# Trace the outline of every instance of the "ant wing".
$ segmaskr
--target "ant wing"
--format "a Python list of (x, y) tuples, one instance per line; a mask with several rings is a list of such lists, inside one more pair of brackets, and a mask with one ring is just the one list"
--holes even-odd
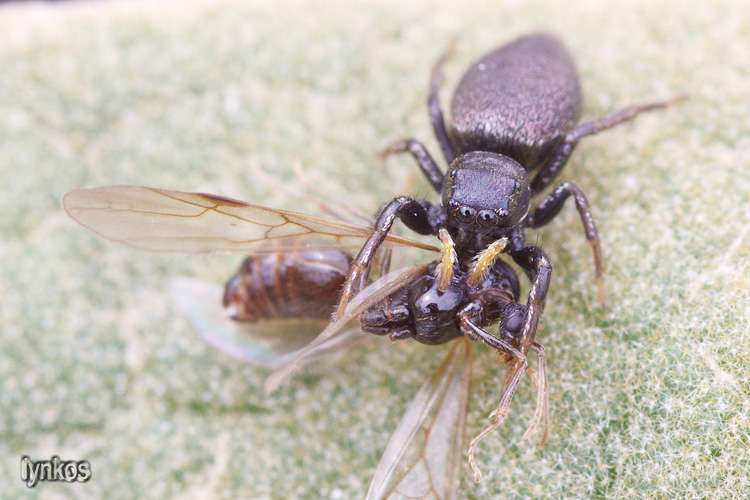
[[(156, 251), (205, 252), (237, 252), (251, 255), (276, 252), (279, 247), (294, 243), (295, 251), (303, 249), (348, 249), (358, 251), (373, 229), (345, 222), (253, 205), (245, 202), (208, 194), (190, 193), (137, 186), (112, 186), (106, 187), (77, 189), (64, 194), (61, 204), (69, 216), (88, 229), (108, 239), (143, 249)], [(388, 246), (408, 246), (437, 251), (435, 247), (390, 234), (384, 244)]]
[(458, 498), (459, 476), (462, 453), (462, 447), (471, 363), (470, 343), (462, 339), (455, 342), (444, 362), (433, 375), (418, 391), (392, 436), (381, 459), (365, 500), (392, 500), (404, 498), (416, 499), (454, 500)]
[[(329, 321), (305, 318), (289, 318), (269, 319), (251, 323), (233, 321), (226, 310), (220, 307), (223, 293), (223, 287), (194, 278), (178, 278), (171, 281), (171, 290), (173, 299), (204, 340), (216, 348), (231, 356), (254, 365), (270, 369), (275, 369), (289, 362), (324, 329)], [(372, 340), (371, 336), (364, 336), (358, 326), (350, 328), (330, 341), (321, 345), (303, 361), (311, 361), (367, 340)]]
[(303, 359), (312, 354), (322, 346), (327, 345), (338, 338), (352, 326), (349, 325), (356, 321), (358, 324), (360, 314), (374, 305), (384, 300), (390, 295), (399, 289), (412, 283), (426, 272), (426, 266), (420, 265), (397, 270), (383, 276), (368, 286), (354, 297), (347, 305), (345, 312), (341, 317), (332, 322), (311, 342), (304, 348), (297, 352), (294, 358), (280, 367), (269, 376), (266, 382), (266, 392), (273, 392), (298, 366)]

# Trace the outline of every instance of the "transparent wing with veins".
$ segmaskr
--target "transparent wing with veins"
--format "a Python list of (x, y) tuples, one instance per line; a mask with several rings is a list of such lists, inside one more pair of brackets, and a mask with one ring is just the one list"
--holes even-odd
[[(340, 221), (253, 205), (245, 202), (208, 194), (182, 192), (138, 186), (111, 186), (73, 190), (63, 196), (62, 205), (66, 212), (81, 225), (108, 239), (151, 251), (208, 252), (236, 252), (250, 255), (276, 252), (288, 243), (294, 243), (295, 251), (307, 249), (358, 251), (373, 229)], [(435, 247), (390, 234), (385, 242), (390, 246), (402, 245), (437, 251)]]
[(419, 390), (396, 429), (387, 446), (369, 489), (366, 500), (454, 500), (458, 498), (459, 477), (463, 448), (462, 444), (471, 364), (470, 344), (465, 338), (455, 341), (446, 359), (433, 375)]
[[(108, 239), (151, 251), (210, 252), (237, 252), (249, 255), (315, 250), (358, 251), (373, 229), (345, 222), (253, 205), (245, 202), (208, 194), (190, 193), (137, 186), (111, 186), (75, 190), (63, 195), (62, 204), (69, 216), (88, 229)], [(221, 314), (219, 293), (202, 284), (182, 282), (173, 291), (176, 300), (207, 342), (229, 354), (254, 364), (274, 368), (287, 367), (293, 360), (295, 367), (303, 355), (316, 354), (348, 344), (350, 337), (360, 331), (358, 326), (338, 324), (326, 331), (331, 338), (326, 341), (316, 337), (328, 323), (300, 319), (272, 320), (239, 326)], [(388, 236), (388, 247), (408, 246), (431, 250), (437, 248), (397, 236)], [(359, 299), (371, 304), (389, 292), (387, 286), (379, 292), (372, 288)], [(409, 279), (404, 277), (396, 286), (403, 286)], [(210, 303), (218, 307), (204, 307)]]

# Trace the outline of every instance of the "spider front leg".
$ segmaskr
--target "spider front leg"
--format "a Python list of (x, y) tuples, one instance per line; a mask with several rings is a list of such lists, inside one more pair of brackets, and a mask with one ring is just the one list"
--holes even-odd
[(422, 235), (434, 234), (437, 230), (437, 220), (431, 219), (429, 213), (432, 205), (425, 201), (402, 196), (394, 199), (385, 206), (376, 219), (373, 231), (352, 263), (333, 319), (334, 321), (343, 316), (346, 307), (351, 298), (364, 288), (369, 272), (370, 266), (374, 260), (378, 250), (391, 229), (397, 217), (410, 229)]
[(529, 290), (524, 321), (521, 333), (521, 350), (526, 353), (534, 341), (539, 320), (543, 311), (551, 279), (552, 265), (547, 256), (538, 246), (525, 246), (519, 249), (510, 252), (512, 258), (526, 273), (532, 283)]
[(526, 227), (537, 228), (545, 225), (558, 215), (569, 197), (573, 196), (588, 241), (592, 248), (595, 268), (595, 278), (598, 290), (599, 299), (602, 309), (608, 309), (608, 303), (604, 281), (601, 246), (600, 240), (588, 200), (582, 190), (575, 184), (567, 182), (557, 188), (537, 206), (533, 213), (528, 216), (525, 222)]

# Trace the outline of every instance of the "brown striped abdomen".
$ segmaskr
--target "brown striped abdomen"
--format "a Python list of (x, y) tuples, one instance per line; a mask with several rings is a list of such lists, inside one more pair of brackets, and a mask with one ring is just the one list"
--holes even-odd
[(233, 278), (227, 283), (223, 300), (224, 306), (233, 309), (233, 320), (249, 322), (273, 318), (310, 318), (329, 319), (337, 303), (351, 263), (351, 257), (340, 251), (304, 251), (289, 253), (277, 253), (246, 258)]

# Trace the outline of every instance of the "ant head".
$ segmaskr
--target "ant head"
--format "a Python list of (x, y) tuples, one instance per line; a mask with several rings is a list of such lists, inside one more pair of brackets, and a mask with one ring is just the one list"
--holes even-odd
[(488, 152), (472, 152), (460, 156), (453, 161), (445, 178), (442, 191), (442, 204), (447, 213), (449, 221), (453, 221), (455, 225), (473, 233), (490, 231), (494, 228), (510, 228), (520, 223), (528, 214), (531, 195), (528, 175), (521, 165), (507, 156)]
[(504, 307), (501, 318), (500, 327), (500, 337), (515, 346), (519, 344), (521, 339), (522, 327), (524, 323), (526, 311), (526, 307), (515, 302), (511, 302)]

